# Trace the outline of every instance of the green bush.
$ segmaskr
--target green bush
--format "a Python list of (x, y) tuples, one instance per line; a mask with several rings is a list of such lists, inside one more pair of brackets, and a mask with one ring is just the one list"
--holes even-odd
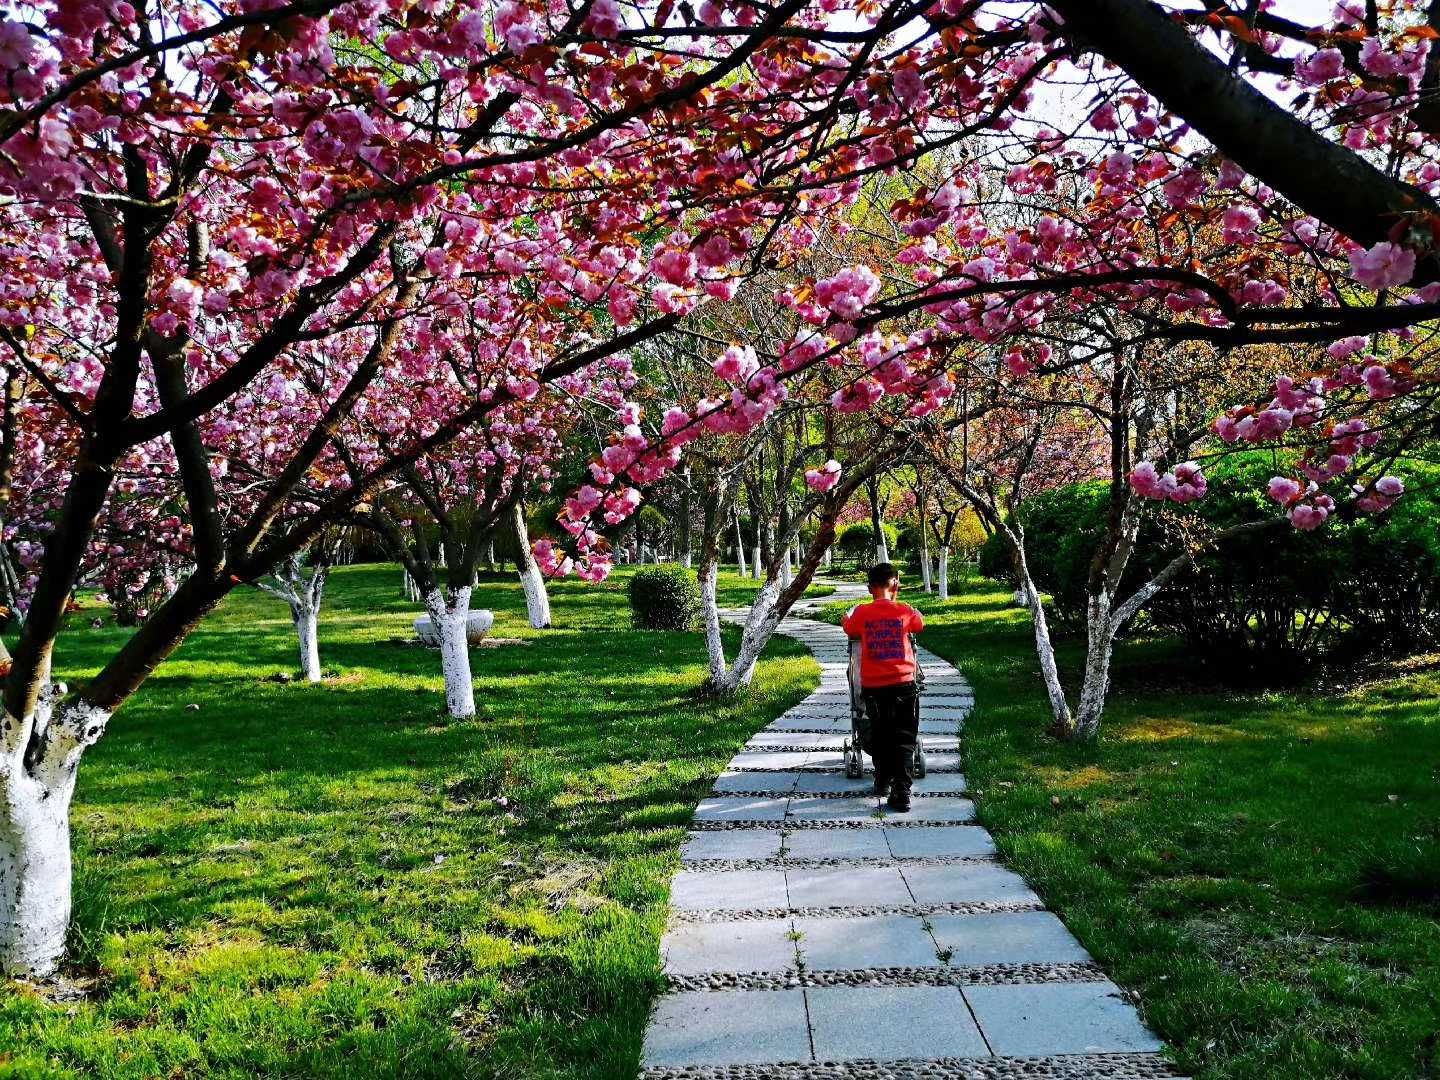
[[(1440, 540), (1433, 525), (1440, 517), (1440, 470), (1412, 467), (1406, 477), (1410, 490), (1388, 513), (1332, 522), (1310, 534), (1279, 523), (1266, 531), (1241, 534), (1197, 555), (1193, 563), (1151, 600), (1141, 618), (1144, 626), (1182, 638), (1200, 658), (1227, 667), (1236, 677), (1281, 675), (1337, 651), (1353, 655), (1397, 654), (1440, 645)], [(1050, 598), (1054, 619), (1068, 629), (1082, 627), (1090, 562), (1105, 525), (1107, 485), (1094, 482), (1068, 486), (1030, 498), (1019, 509), (1032, 576)], [(1279, 510), (1263, 493), (1267, 480), (1283, 469), (1268, 451), (1236, 454), (1206, 468), (1212, 493), (1184, 510), (1162, 508), (1146, 517), (1121, 589), (1126, 595), (1179, 553), (1178, 523), (1219, 531), (1238, 524), (1275, 519)], [(1013, 585), (1008, 551), (996, 536), (980, 552), (981, 573)]]
[(632, 575), (628, 584), (628, 596), (632, 611), (633, 622), (636, 628), (658, 630), (688, 630), (692, 625), (699, 610), (700, 598), (697, 580), (692, 572), (682, 567), (671, 565), (642, 567)]
[[(841, 531), (836, 547), (841, 557), (862, 565), (868, 565), (874, 561), (876, 545), (873, 529), (869, 523), (859, 522), (847, 526)], [(898, 535), (895, 526), (889, 523), (882, 523), (882, 529), (886, 544), (893, 558), (898, 550)]]

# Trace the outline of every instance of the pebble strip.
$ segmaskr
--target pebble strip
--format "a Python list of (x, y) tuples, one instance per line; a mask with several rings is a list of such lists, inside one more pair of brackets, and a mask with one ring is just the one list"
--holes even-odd
[(1107, 981), (1104, 973), (1097, 965), (1085, 963), (1049, 964), (1003, 964), (969, 967), (907, 967), (843, 970), (742, 973), (717, 972), (694, 975), (672, 975), (667, 978), (669, 989), (677, 991), (714, 990), (776, 990), (803, 987), (850, 986), (958, 986), (1098, 982)]
[(642, 1072), (642, 1080), (1166, 1080), (1182, 1076), (1163, 1059), (1150, 1054), (1090, 1054), (1032, 1058), (960, 1058), (924, 1060), (817, 1062), (745, 1065), (649, 1067)]
[(835, 918), (892, 915), (924, 916), (950, 914), (974, 914), (1044, 910), (1043, 904), (1036, 901), (1010, 901), (958, 902), (934, 904), (922, 904), (746, 909), (676, 909), (671, 912), (672, 923), (700, 923), (782, 919), (791, 917), (814, 918)]

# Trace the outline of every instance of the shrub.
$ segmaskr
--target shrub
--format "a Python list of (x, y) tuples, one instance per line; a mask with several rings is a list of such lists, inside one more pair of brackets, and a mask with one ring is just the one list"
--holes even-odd
[[(867, 565), (876, 558), (876, 544), (872, 527), (869, 523), (860, 522), (846, 526), (841, 533), (836, 546), (840, 556), (861, 565)], [(895, 526), (888, 523), (882, 523), (882, 529), (888, 548), (894, 558), (898, 548), (898, 535)]]
[(636, 628), (659, 630), (689, 630), (698, 612), (700, 601), (698, 583), (693, 573), (679, 566), (663, 565), (640, 568), (632, 575), (628, 584), (628, 596)]
[[(1440, 516), (1440, 469), (1412, 467), (1406, 476), (1410, 490), (1388, 513), (1360, 516), (1347, 524), (1336, 519), (1312, 534), (1279, 523), (1267, 532), (1241, 534), (1205, 551), (1145, 608), (1141, 624), (1182, 638), (1198, 658), (1225, 666), (1233, 676), (1276, 678), (1339, 649), (1355, 655), (1395, 654), (1440, 645), (1440, 541), (1433, 524)], [(1107, 489), (1103, 483), (1083, 483), (1036, 495), (1018, 508), (1032, 574), (1041, 590), (1049, 594), (1055, 621), (1071, 630), (1083, 624), (1089, 565), (1105, 523)], [(1122, 589), (1127, 594), (1181, 551), (1176, 524), (1182, 517), (1211, 531), (1274, 518), (1278, 509), (1263, 495), (1267, 479), (1284, 468), (1268, 451), (1236, 454), (1207, 467), (1212, 493), (1189, 508), (1146, 516)], [(980, 571), (1013, 587), (1008, 553), (999, 537), (992, 537), (981, 550)]]
[(1345, 557), (1335, 571), (1333, 614), (1349, 626), (1343, 646), (1359, 650), (1401, 654), (1440, 647), (1440, 536), (1435, 525), (1440, 519), (1440, 468), (1411, 468), (1406, 480), (1412, 489), (1384, 514), (1360, 518), (1345, 530)]

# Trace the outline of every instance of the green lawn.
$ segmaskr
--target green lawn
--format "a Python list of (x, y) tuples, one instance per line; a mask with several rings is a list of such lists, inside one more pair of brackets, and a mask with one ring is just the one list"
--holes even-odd
[[(1139, 993), (1146, 1017), (1199, 1080), (1440, 1076), (1440, 681), (1433, 670), (1347, 692), (1240, 694), (1172, 683), (1182, 657), (1162, 643), (1128, 644), (1119, 655), (1120, 677), (1098, 747), (1065, 747), (1050, 738), (1027, 616), (1010, 605), (1008, 593), (974, 582), (944, 605), (905, 595), (929, 614), (923, 644), (959, 664), (975, 686), (978, 707), (966, 730), (966, 769), (981, 815), (1012, 867), (1027, 876), (1117, 981)], [(1080, 661), (1073, 642), (1062, 656), (1072, 674)]]
[[(517, 641), (473, 651), (480, 717), (463, 723), (445, 719), (437, 655), (406, 642), (415, 608), (403, 600), (397, 568), (353, 567), (335, 572), (322, 616), (322, 662), (333, 677), (320, 687), (274, 681), (295, 668), (293, 633), (283, 604), (255, 592), (237, 593), (161, 668), (84, 761), (76, 803), (77, 907), (68, 975), (91, 986), (83, 999), (51, 1001), (24, 987), (0, 988), (0, 1075), (87, 1077), (378, 1077), (633, 1078), (649, 1001), (660, 986), (657, 943), (684, 825), (714, 775), (754, 729), (808, 693), (819, 669), (788, 639), (773, 646), (748, 698), (723, 707), (694, 696), (705, 674), (701, 635), (632, 632), (621, 585), (553, 587), (554, 631), (531, 632), (514, 578), (481, 585), (473, 603), (496, 610), (495, 637)], [(97, 609), (89, 602), (61, 643), (60, 676), (83, 674), (120, 641), (124, 631), (88, 626)], [(724, 602), (739, 602), (754, 585), (725, 578)]]

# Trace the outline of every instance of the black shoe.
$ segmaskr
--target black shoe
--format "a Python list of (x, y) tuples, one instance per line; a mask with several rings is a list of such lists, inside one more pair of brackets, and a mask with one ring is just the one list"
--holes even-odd
[(875, 799), (885, 799), (889, 793), (891, 786), (891, 781), (884, 779), (877, 775), (874, 780), (873, 791)]
[(896, 787), (889, 796), (886, 805), (893, 811), (899, 813), (908, 813), (911, 808), (911, 796), (909, 791)]

